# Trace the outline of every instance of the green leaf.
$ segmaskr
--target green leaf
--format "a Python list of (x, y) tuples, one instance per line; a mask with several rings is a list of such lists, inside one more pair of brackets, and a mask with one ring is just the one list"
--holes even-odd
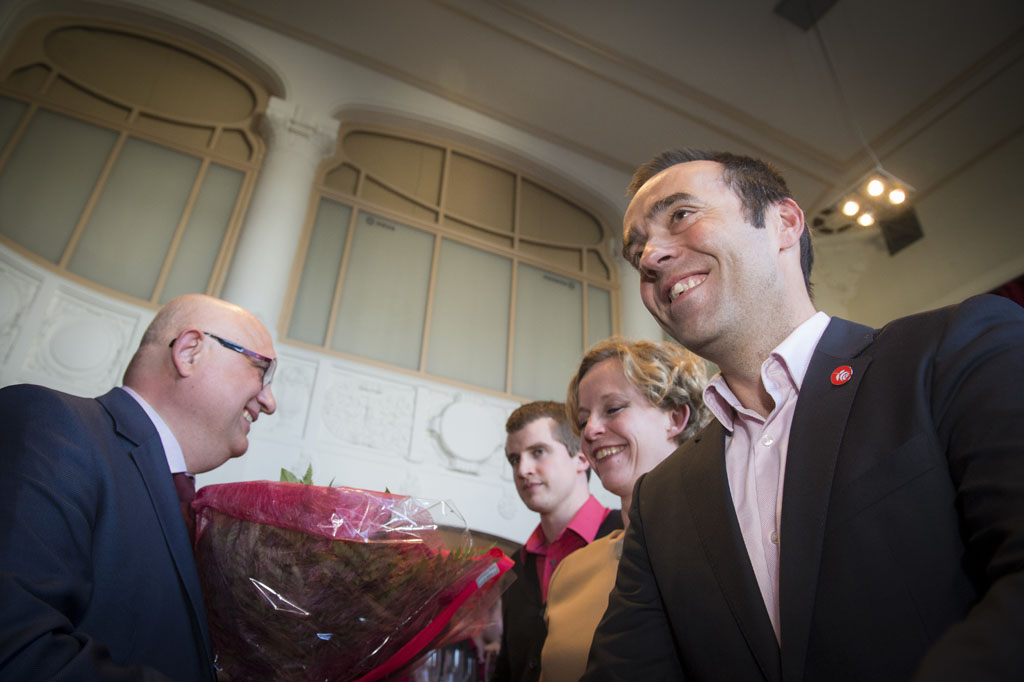
[(312, 476), (312, 466), (311, 463), (308, 467), (306, 472), (301, 481), (304, 485), (312, 485), (313, 481)]
[(285, 482), (296, 483), (300, 482), (298, 478), (291, 472), (281, 467), (280, 481)]

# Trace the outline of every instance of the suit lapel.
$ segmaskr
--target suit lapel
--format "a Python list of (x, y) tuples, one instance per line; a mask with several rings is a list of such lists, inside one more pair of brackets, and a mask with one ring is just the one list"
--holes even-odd
[(205, 608), (191, 544), (182, 517), (180, 504), (160, 438), (146, 414), (133, 398), (122, 391), (115, 389), (98, 399), (113, 417), (118, 434), (134, 445), (127, 450), (141, 477), (178, 573), (191, 605), (192, 616), (208, 660), (212, 666), (212, 656)]
[[(870, 357), (856, 357), (873, 339), (873, 329), (835, 318), (830, 324), (813, 354), (801, 387), (790, 434), (784, 483), (781, 529), (780, 612), (783, 676), (789, 680), (802, 680), (809, 637), (831, 488), (839, 450), (856, 393), (870, 363)], [(831, 380), (832, 374), (839, 366), (852, 367), (852, 378), (837, 386)]]
[(731, 612), (766, 680), (773, 681), (780, 680), (780, 666), (779, 647), (748, 557), (732, 504), (724, 463), (724, 429), (716, 419), (693, 439), (693, 449), (679, 459), (683, 472), (682, 480), (683, 494), (691, 513), (706, 556)]

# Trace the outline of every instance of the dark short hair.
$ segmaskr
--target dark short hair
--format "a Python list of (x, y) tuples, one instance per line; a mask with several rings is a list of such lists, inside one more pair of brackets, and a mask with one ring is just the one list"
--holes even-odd
[[(784, 178), (774, 166), (762, 160), (726, 152), (710, 151), (691, 148), (682, 148), (662, 152), (637, 169), (627, 190), (628, 196), (633, 196), (651, 178), (666, 169), (679, 164), (697, 161), (712, 161), (723, 165), (723, 179), (741, 200), (747, 220), (757, 228), (765, 228), (764, 216), (766, 209), (777, 202), (792, 196)], [(800, 240), (800, 261), (807, 291), (811, 292), (810, 275), (814, 260), (813, 247), (809, 228), (805, 225)]]
[[(565, 404), (560, 402), (550, 401), (535, 401), (523, 404), (510, 415), (506, 422), (506, 433), (511, 434), (524, 428), (531, 423), (542, 418), (550, 418), (555, 422), (551, 433), (555, 439), (564, 445), (571, 458), (580, 450), (580, 439), (574, 432), (569, 422)], [(587, 474), (589, 480), (590, 472), (588, 467)]]

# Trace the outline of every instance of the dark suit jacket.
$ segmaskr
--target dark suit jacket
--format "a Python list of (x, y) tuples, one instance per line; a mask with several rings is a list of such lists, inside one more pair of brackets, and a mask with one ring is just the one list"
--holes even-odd
[[(817, 346), (802, 385), (791, 430), (786, 467), (780, 535), (780, 647), (776, 640), (743, 543), (729, 491), (723, 456), (724, 430), (717, 421), (636, 484), (616, 585), (593, 643), (585, 680), (824, 680), (1024, 680), (1024, 310), (1007, 300), (985, 296), (948, 308), (898, 320), (879, 331), (834, 318)], [(836, 387), (829, 380), (834, 368), (852, 366), (853, 380)]]
[(0, 675), (0, 680), (178, 680), (184, 682), (214, 679), (206, 618), (199, 582), (177, 495), (157, 431), (136, 400), (118, 388), (95, 400), (74, 397), (37, 386), (21, 385), (0, 389)]
[[(515, 580), (502, 595), (503, 626), (500, 652), (491, 678), (491, 682), (536, 682), (540, 675), (541, 654), (547, 631), (544, 615), (544, 607), (536, 562), (538, 556), (521, 549), (513, 556), (515, 563), (510, 572), (515, 576)], [(595, 538), (603, 537), (612, 531), (623, 527), (621, 510), (611, 510), (598, 529)]]

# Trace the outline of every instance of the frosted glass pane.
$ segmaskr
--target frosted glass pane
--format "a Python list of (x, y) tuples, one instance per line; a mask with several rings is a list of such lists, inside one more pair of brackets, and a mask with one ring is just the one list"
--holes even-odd
[(610, 270), (602, 258), (597, 251), (588, 249), (586, 252), (586, 272), (593, 276), (595, 275), (606, 280), (611, 280), (611, 275)]
[(370, 214), (360, 213), (357, 219), (332, 342), (334, 349), (412, 369), (418, 369), (425, 314), (426, 298), (433, 248), (434, 235)]
[(421, 142), (372, 132), (357, 131), (347, 134), (342, 144), (346, 155), (355, 164), (389, 185), (430, 205), (437, 205), (439, 199), (441, 182), (441, 171), (444, 159), (444, 149)]
[(325, 176), (324, 184), (328, 187), (354, 196), (359, 174), (355, 168), (348, 164), (342, 164), (342, 165), (329, 171)]
[(519, 244), (519, 249), (522, 253), (536, 256), (552, 265), (575, 271), (582, 271), (581, 258), (581, 250), (577, 248), (554, 247), (533, 243), (523, 238)]
[(324, 345), (329, 317), (352, 209), (330, 200), (321, 199), (318, 209), (302, 273), (299, 290), (295, 301), (289, 329), (289, 337), (318, 345)]
[(408, 217), (419, 219), (428, 222), (436, 222), (437, 216), (436, 212), (427, 209), (375, 181), (371, 178), (365, 178), (360, 195), (367, 200), (381, 207), (403, 214)]
[(505, 386), (512, 265), (510, 259), (446, 239), (441, 244), (432, 315), (426, 369), (431, 374), (503, 391)]
[(588, 319), (587, 330), (588, 334), (587, 343), (588, 347), (612, 335), (611, 306), (611, 300), (610, 291), (592, 286), (588, 286)]
[(452, 153), (446, 202), (446, 210), (472, 221), (510, 233), (513, 227), (515, 188), (515, 176), (509, 172), (460, 154)]
[(27, 104), (10, 98), (0, 96), (0, 151), (5, 147), (27, 108)]
[(51, 32), (45, 38), (45, 54), (77, 81), (122, 100), (179, 118), (232, 122), (245, 118), (251, 114), (255, 105), (255, 98), (249, 87), (235, 76), (203, 58), (168, 44), (122, 31), (83, 26), (67, 26)]
[(17, 243), (51, 262), (59, 260), (117, 138), (117, 133), (44, 110), (38, 110), (0, 175), (0, 231)]
[(179, 295), (187, 293), (205, 293), (216, 259), (224, 239), (244, 177), (242, 171), (211, 163), (208, 168), (163, 290), (159, 302), (164, 303)]
[(564, 400), (568, 382), (582, 354), (582, 287), (580, 282), (544, 271), (528, 265), (519, 264), (516, 299), (515, 344), (512, 389), (513, 393), (538, 399)]
[(600, 244), (603, 237), (601, 226), (594, 217), (574, 204), (546, 189), (525, 179), (522, 184), (521, 212), (519, 217), (521, 234), (527, 237), (535, 237), (540, 239), (578, 244)]
[(93, 281), (142, 299), (149, 299), (200, 165), (198, 158), (136, 139), (128, 139), (115, 163), (108, 181), (69, 263), (69, 270)]

